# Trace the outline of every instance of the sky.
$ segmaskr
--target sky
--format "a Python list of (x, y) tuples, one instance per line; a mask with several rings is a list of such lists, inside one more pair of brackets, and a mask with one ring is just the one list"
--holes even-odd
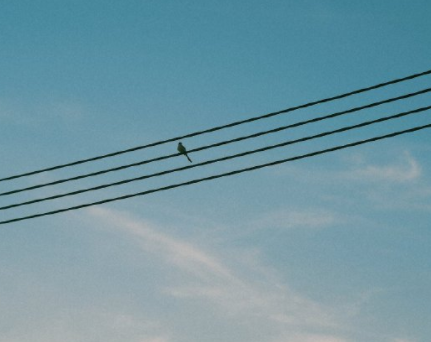
[[(411, 134), (225, 178), (69, 212), (0, 226), (0, 342), (246, 342), (427, 342), (431, 333), (431, 158), (430, 129)], [(113, 152), (288, 108), (431, 69), (430, 20), (431, 3), (425, 0), (305, 1), (201, 1), (19, 0), (0, 2), (0, 139), (1, 177)], [(0, 221), (152, 189), (303, 154), (420, 125), (431, 123), (430, 111), (416, 115), (233, 160), (93, 192), (1, 211)], [(305, 120), (431, 87), (431, 75), (336, 101), (182, 141), (189, 149)], [(430, 93), (353, 114), (189, 155), (197, 163), (430, 105)], [(189, 165), (183, 155), (163, 161), (32, 191), (0, 197), (2, 206)], [(177, 152), (174, 142), (90, 163), (0, 183), (3, 192)]]

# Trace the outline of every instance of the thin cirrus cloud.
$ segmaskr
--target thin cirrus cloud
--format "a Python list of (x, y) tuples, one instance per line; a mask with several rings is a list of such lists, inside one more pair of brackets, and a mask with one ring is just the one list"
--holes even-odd
[(377, 182), (383, 181), (388, 182), (399, 182), (397, 183), (410, 182), (419, 179), (422, 174), (422, 170), (416, 159), (409, 153), (405, 152), (397, 162), (387, 165), (361, 165), (351, 172), (345, 175), (347, 178), (351, 178), (357, 180)]
[(255, 220), (252, 225), (257, 228), (264, 227), (268, 230), (268, 227), (279, 229), (316, 229), (330, 227), (336, 224), (345, 221), (336, 213), (322, 208), (298, 209), (285, 208), (271, 212)]
[[(335, 181), (340, 182), (378, 182), (405, 183), (412, 182), (419, 179), (423, 176), (423, 170), (418, 160), (406, 149), (402, 154), (388, 153), (383, 156), (379, 156), (380, 161), (372, 161), (372, 155), (368, 154), (356, 153), (331, 159), (329, 164), (317, 167), (311, 168), (304, 164), (293, 164), (289, 166), (278, 168), (273, 171), (276, 176), (288, 177), (304, 181), (311, 184), (319, 183), (323, 181), (327, 183)], [(331, 165), (338, 165), (335, 171)]]
[[(352, 342), (356, 340), (344, 334), (356, 329), (353, 319), (357, 315), (339, 308), (324, 306), (291, 289), (279, 280), (276, 270), (263, 264), (255, 254), (243, 256), (240, 252), (232, 249), (215, 252), (216, 246), (211, 246), (211, 241), (191, 242), (164, 232), (165, 227), (132, 216), (127, 213), (96, 206), (85, 211), (93, 224), (114, 230), (131, 239), (142, 252), (146, 260), (156, 264), (158, 269), (169, 274), (170, 281), (158, 290), (164, 300), (182, 304), (184, 310), (189, 305), (193, 305), (195, 314), (199, 315), (199, 311), (218, 313), (211, 315), (214, 324), (226, 321), (234, 322), (238, 341), (287, 342)], [(155, 337), (155, 342), (169, 342), (179, 340), (195, 340), (185, 332), (195, 326), (186, 327), (179, 332), (172, 322), (161, 322), (165, 331), (169, 331), (176, 338)], [(332, 225), (340, 219), (325, 211), (315, 211), (316, 219), (306, 223), (310, 227), (322, 227), (315, 222), (323, 222), (317, 218), (327, 217), (327, 225)], [(261, 334), (255, 339), (241, 338), (249, 333), (251, 329)], [(390, 338), (385, 342), (415, 342), (408, 340)], [(305, 217), (307, 213), (298, 211), (294, 216)], [(176, 313), (170, 313), (170, 319), (175, 318)]]
[[(332, 164), (326, 165), (322, 167), (306, 168), (299, 164), (284, 168), (275, 173), (278, 177), (289, 177), (290, 181), (324, 190), (326, 194), (325, 197), (328, 201), (328, 206), (332, 203), (339, 205), (348, 202), (351, 208), (358, 204), (371, 203), (380, 207), (396, 209), (429, 211), (431, 207), (431, 189), (430, 180), (425, 167), (426, 161), (415, 157), (407, 149), (402, 153), (389, 152), (382, 154), (374, 155), (370, 153), (356, 153), (332, 159)], [(349, 196), (346, 196), (346, 191), (349, 191)], [(337, 166), (335, 171), (333, 165)]]
[(180, 277), (160, 291), (168, 298), (186, 299), (185, 305), (192, 300), (211, 310), (219, 310), (221, 319), (233, 318), (238, 322), (259, 322), (262, 329), (274, 330), (284, 332), (306, 333), (318, 330), (338, 330), (339, 326), (333, 309), (323, 307), (319, 304), (293, 291), (277, 280), (270, 271), (265, 271), (263, 267), (254, 267), (253, 261), (245, 265), (234, 256), (236, 252), (224, 253), (222, 257), (209, 252), (202, 247), (162, 233), (160, 228), (150, 223), (129, 216), (123, 213), (98, 207), (87, 210), (92, 220), (114, 229), (118, 229), (127, 234), (138, 243), (143, 252), (152, 254), (162, 262), (171, 274), (172, 269), (180, 273)]
[(303, 334), (303, 335), (299, 335), (293, 338), (288, 338), (280, 340), (274, 341), (272, 342), (287, 342), (285, 341), (292, 342), (350, 342), (344, 338), (328, 335), (305, 334)]
[(355, 162), (350, 171), (343, 171), (342, 178), (347, 181), (351, 181), (356, 186), (361, 185), (366, 187), (362, 188), (368, 200), (380, 207), (390, 208), (400, 210), (417, 210), (430, 212), (431, 208), (431, 190), (430, 181), (421, 164), (417, 159), (412, 156), (410, 152), (406, 151), (391, 162), (383, 163), (369, 163), (361, 158)]
[[(126, 315), (116, 312), (106, 312), (106, 309), (100, 308), (87, 308), (77, 311), (73, 311), (73, 305), (69, 305), (62, 307), (50, 308), (38, 311), (39, 315), (28, 313), (21, 315), (19, 322), (8, 322), (2, 328), (0, 336), (0, 342), (21, 342), (25, 341), (40, 342), (53, 342), (62, 341), (66, 342), (85, 341), (94, 342), (98, 341), (111, 342), (122, 340), (126, 340), (132, 342), (169, 342), (172, 340), (163, 333), (157, 333), (157, 330), (161, 330), (158, 324), (154, 324), (146, 318), (132, 315)], [(47, 303), (53, 298), (46, 298)]]

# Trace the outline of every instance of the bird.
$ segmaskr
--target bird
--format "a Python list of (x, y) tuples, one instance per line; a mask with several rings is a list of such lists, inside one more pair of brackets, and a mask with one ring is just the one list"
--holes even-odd
[(189, 157), (187, 153), (187, 151), (183, 144), (181, 143), (183, 142), (179, 142), (178, 145), (177, 150), (182, 154), (186, 156), (190, 163), (192, 163), (192, 161)]

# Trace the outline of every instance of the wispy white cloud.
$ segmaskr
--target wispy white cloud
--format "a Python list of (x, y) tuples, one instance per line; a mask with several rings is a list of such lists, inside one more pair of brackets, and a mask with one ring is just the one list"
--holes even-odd
[[(172, 300), (185, 306), (193, 305), (195, 314), (199, 316), (199, 311), (212, 312), (211, 316), (215, 321), (228, 320), (234, 321), (236, 325), (252, 327), (258, 331), (269, 332), (263, 337), (251, 341), (276, 342), (350, 342), (354, 340), (344, 334), (353, 333), (358, 329), (351, 320), (360, 315), (365, 302), (366, 306), (373, 305), (368, 299), (356, 304), (338, 303), (336, 307), (325, 306), (292, 289), (278, 277), (277, 271), (262, 263), (258, 253), (242, 254), (242, 251), (217, 247), (209, 241), (203, 241), (201, 237), (192, 241), (166, 233), (166, 227), (131, 216), (126, 213), (98, 207), (87, 209), (91, 221), (99, 226), (114, 230), (130, 237), (145, 254), (151, 254), (165, 272), (169, 273), (171, 281), (164, 284), (159, 293), (168, 301)], [(273, 220), (277, 224), (287, 218), (291, 220), (289, 228), (325, 228), (344, 220), (329, 210), (318, 209), (302, 210), (297, 209), (268, 216), (267, 220)], [(417, 342), (413, 340), (396, 339), (387, 335), (384, 340), (390, 342)], [(242, 328), (237, 329), (240, 337)]]
[(370, 164), (364, 157), (354, 159), (351, 170), (342, 172), (339, 176), (350, 182), (350, 186), (360, 186), (357, 191), (380, 208), (393, 209), (410, 210), (431, 211), (431, 187), (429, 181), (419, 161), (412, 156), (410, 152), (404, 151), (395, 161), (387, 163), (378, 163)]
[(329, 335), (307, 334), (301, 334), (293, 337), (289, 337), (281, 339), (278, 339), (271, 342), (348, 342), (348, 340), (347, 339)]
[(422, 170), (417, 160), (408, 152), (404, 152), (397, 162), (387, 165), (377, 164), (371, 165), (367, 165), (363, 162), (359, 163), (354, 166), (354, 169), (344, 174), (346, 178), (365, 181), (378, 182), (410, 182), (419, 179), (422, 174)]
[[(148, 320), (133, 315), (113, 312), (109, 312), (100, 308), (87, 308), (84, 310), (75, 312), (72, 308), (67, 310), (60, 310), (51, 313), (45, 318), (44, 310), (40, 310), (39, 315), (25, 315), (21, 317), (19, 326), (15, 328), (12, 326), (0, 333), (0, 342), (21, 342), (25, 341), (44, 342), (53, 342), (62, 341), (66, 342), (85, 341), (93, 342), (102, 341), (111, 342), (122, 340), (133, 342), (169, 342), (171, 340), (166, 333), (161, 332), (163, 329), (156, 324)], [(49, 297), (45, 299), (49, 302)]]
[(288, 176), (290, 180), (302, 184), (312, 185), (320, 190), (316, 192), (330, 207), (331, 203), (339, 206), (348, 203), (350, 207), (372, 204), (374, 208), (431, 211), (431, 184), (429, 176), (420, 159), (414, 157), (410, 151), (406, 150), (402, 153), (388, 152), (384, 154), (379, 154), (379, 161), (372, 154), (355, 153), (333, 160), (330, 164), (317, 168), (305, 168), (299, 164), (284, 168), (273, 174), (283, 177)]
[(161, 232), (161, 228), (147, 222), (133, 218), (125, 214), (99, 207), (87, 210), (91, 217), (106, 226), (121, 230), (131, 235), (145, 252), (151, 252), (164, 261), (167, 267), (172, 267), (184, 275), (180, 280), (165, 287), (162, 292), (167, 296), (188, 300), (199, 301), (205, 305), (210, 305), (212, 309), (220, 309), (223, 316), (234, 317), (236, 321), (247, 320), (255, 320), (265, 327), (271, 327), (277, 330), (301, 331), (325, 329), (337, 329), (338, 325), (334, 310), (323, 307), (317, 303), (293, 291), (286, 285), (277, 280), (270, 270), (266, 271), (263, 267), (255, 267), (254, 262), (244, 263), (244, 258), (240, 261), (236, 259), (234, 254), (224, 253), (223, 257), (214, 252), (204, 249), (204, 245), (198, 245), (190, 243)]
[(334, 157), (330, 163), (316, 168), (305, 167), (300, 164), (293, 164), (288, 167), (282, 167), (273, 171), (275, 175), (284, 177), (286, 176), (313, 184), (322, 182), (332, 184), (335, 180), (339, 183), (344, 181), (367, 182), (373, 183), (377, 182), (404, 183), (410, 183), (421, 179), (423, 175), (422, 167), (419, 161), (406, 149), (402, 154), (388, 153), (382, 157), (379, 161), (373, 160), (371, 156), (360, 153), (356, 153), (346, 156), (338, 158)]
[(271, 228), (288, 229), (307, 229), (325, 228), (344, 221), (340, 216), (340, 215), (332, 211), (320, 208), (298, 209), (285, 208), (274, 211), (264, 215), (263, 217), (257, 219), (253, 222), (253, 226), (258, 227), (265, 227), (265, 229)]
[(139, 244), (145, 250), (161, 256), (170, 263), (178, 267), (203, 280), (207, 279), (207, 276), (223, 278), (229, 279), (233, 277), (230, 273), (230, 270), (225, 267), (215, 258), (189, 243), (174, 238), (168, 235), (158, 232), (150, 223), (136, 220), (127, 217), (116, 212), (100, 208), (92, 208), (88, 210), (93, 216), (98, 218), (139, 238)]
[(168, 342), (169, 340), (167, 338), (163, 337), (154, 337), (150, 338), (145, 338), (140, 340), (139, 342)]

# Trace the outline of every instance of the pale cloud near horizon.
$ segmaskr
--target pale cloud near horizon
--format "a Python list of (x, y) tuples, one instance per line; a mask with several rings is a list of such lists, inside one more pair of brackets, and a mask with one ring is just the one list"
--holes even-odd
[[(65, 342), (88, 341), (94, 342), (101, 341), (111, 341), (126, 340), (132, 342), (170, 342), (171, 340), (166, 334), (161, 326), (142, 317), (116, 312), (110, 312), (102, 308), (86, 308), (76, 312), (72, 310), (70, 306), (60, 307), (45, 316), (44, 310), (39, 310), (39, 315), (23, 315), (24, 319), (20, 319), (19, 327), (15, 328), (9, 324), (8, 328), (0, 334), (0, 342), (55, 342), (60, 341)], [(45, 298), (48, 303), (50, 298)]]
[[(198, 245), (190, 243), (161, 232), (160, 228), (148, 222), (131, 217), (127, 214), (98, 207), (86, 210), (92, 220), (107, 227), (118, 229), (129, 234), (137, 242), (144, 252), (151, 253), (165, 262), (165, 267), (177, 269), (182, 275), (180, 280), (166, 286), (161, 290), (166, 296), (180, 299), (198, 301), (203, 305), (209, 306), (212, 310), (217, 309), (226, 317), (232, 317), (238, 322), (251, 320), (258, 322), (264, 329), (304, 333), (309, 331), (330, 330), (335, 330), (339, 328), (334, 309), (325, 307), (293, 291), (286, 285), (277, 280), (270, 271), (265, 271), (263, 267), (254, 267), (250, 264), (245, 266), (232, 255), (223, 254), (223, 257), (214, 252), (204, 249), (204, 245)], [(340, 339), (325, 340), (323, 334), (321, 339), (315, 341), (345, 341)], [(295, 336), (290, 335), (290, 340)]]
[(138, 341), (139, 342), (168, 342), (169, 340), (167, 338), (163, 337), (154, 337), (150, 338), (145, 338)]
[(303, 335), (299, 335), (292, 338), (281, 339), (274, 341), (270, 341), (273, 342), (349, 342), (349, 341), (343, 338), (338, 337), (329, 335), (325, 335), (305, 334), (301, 334)]

